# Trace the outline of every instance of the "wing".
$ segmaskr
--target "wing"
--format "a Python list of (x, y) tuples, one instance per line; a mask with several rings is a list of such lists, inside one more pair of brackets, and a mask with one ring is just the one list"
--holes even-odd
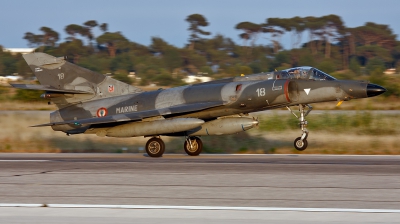
[(74, 125), (78, 127), (83, 125), (104, 124), (117, 123), (121, 122), (134, 121), (138, 121), (147, 118), (166, 115), (183, 113), (200, 111), (206, 109), (224, 105), (225, 103), (222, 101), (218, 101), (214, 102), (202, 102), (190, 104), (186, 104), (178, 105), (166, 108), (135, 112), (120, 114), (113, 115), (102, 117), (91, 118), (76, 120), (72, 120), (60, 122), (56, 122), (36, 125), (30, 127), (41, 127), (46, 126), (61, 125), (65, 124)]
[(54, 88), (54, 87), (42, 85), (38, 85), (20, 84), (10, 84), (15, 88), (23, 89), (36, 90), (42, 90), (52, 92), (62, 93), (77, 94), (91, 94), (92, 92), (83, 91), (77, 90), (59, 89)]

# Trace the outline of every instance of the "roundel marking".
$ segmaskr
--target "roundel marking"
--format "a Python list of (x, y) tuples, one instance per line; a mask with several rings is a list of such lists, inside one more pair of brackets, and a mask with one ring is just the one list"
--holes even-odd
[(96, 113), (97, 117), (103, 117), (107, 115), (108, 113), (107, 109), (103, 107), (101, 108), (99, 108)]

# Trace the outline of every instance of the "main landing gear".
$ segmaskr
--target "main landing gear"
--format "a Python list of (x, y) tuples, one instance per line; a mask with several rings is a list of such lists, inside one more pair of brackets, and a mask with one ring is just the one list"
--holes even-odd
[[(307, 139), (308, 135), (307, 125), (308, 123), (306, 119), (305, 118), (311, 111), (313, 109), (311, 105), (307, 104), (300, 104), (299, 107), (300, 115), (298, 116), (292, 111), (290, 107), (287, 107), (287, 108), (295, 117), (299, 119), (300, 122), (299, 125), (302, 131), (302, 135), (300, 137), (296, 138), (294, 142), (294, 146), (297, 150), (302, 151), (306, 149), (308, 145)], [(305, 111), (305, 109), (307, 106), (307, 111)]]
[(187, 137), (184, 144), (184, 149), (187, 154), (191, 156), (197, 156), (201, 153), (203, 145), (203, 144), (200, 138), (196, 137)]
[[(165, 151), (165, 144), (163, 140), (159, 137), (153, 137), (147, 141), (146, 146), (146, 153), (151, 157), (161, 157)], [(187, 154), (191, 156), (197, 156), (201, 153), (203, 146), (202, 140), (200, 138), (196, 137), (186, 137), (186, 139), (184, 143), (184, 149)]]
[(161, 157), (163, 154), (165, 150), (165, 144), (163, 140), (159, 137), (154, 137), (150, 139), (149, 139), (146, 144), (146, 150), (147, 154), (151, 157)]

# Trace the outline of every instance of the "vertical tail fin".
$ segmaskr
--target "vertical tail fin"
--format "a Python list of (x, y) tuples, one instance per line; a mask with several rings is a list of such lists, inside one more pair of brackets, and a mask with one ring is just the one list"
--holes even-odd
[[(64, 107), (75, 103), (127, 94), (130, 93), (142, 92), (142, 90), (133, 86), (127, 84), (103, 75), (89, 70), (66, 61), (63, 57), (59, 58), (43, 53), (33, 53), (23, 55), (24, 59), (30, 67), (41, 84), (46, 87), (45, 89), (57, 89), (58, 96), (50, 99), (59, 107)], [(70, 93), (74, 91), (80, 91), (85, 93), (73, 94)], [(65, 91), (65, 94), (60, 94), (58, 93)]]

